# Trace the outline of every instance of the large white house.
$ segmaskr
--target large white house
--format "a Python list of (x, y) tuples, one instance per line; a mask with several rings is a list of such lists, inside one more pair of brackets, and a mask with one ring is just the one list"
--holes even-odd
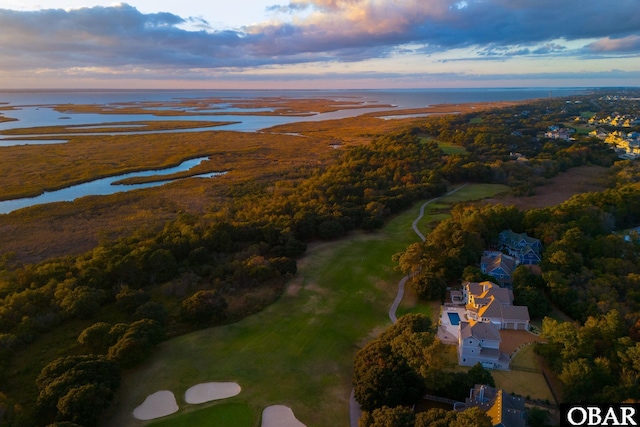
[(501, 340), (499, 329), (492, 323), (471, 320), (469, 321), (461, 321), (459, 325), (458, 348), (458, 363), (462, 366), (473, 366), (479, 363), (484, 367), (490, 369), (497, 369), (508, 370), (510, 359), (508, 355), (499, 350)]
[(484, 282), (467, 282), (463, 283), (463, 300), (466, 305), (466, 313), (468, 318), (480, 322), (485, 322), (494, 324), (499, 329), (528, 330), (530, 318), (527, 306), (513, 306), (513, 291), (507, 288), (503, 288), (489, 281)]

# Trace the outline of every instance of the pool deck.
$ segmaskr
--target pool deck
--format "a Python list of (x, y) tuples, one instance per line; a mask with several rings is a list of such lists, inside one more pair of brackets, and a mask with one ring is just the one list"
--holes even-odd
[(458, 325), (452, 325), (448, 315), (448, 313), (457, 313), (461, 321), (467, 320), (466, 311), (464, 306), (460, 305), (461, 306), (442, 306), (439, 318), (438, 331), (437, 336), (443, 343), (457, 345), (458, 341), (458, 335), (459, 329)]

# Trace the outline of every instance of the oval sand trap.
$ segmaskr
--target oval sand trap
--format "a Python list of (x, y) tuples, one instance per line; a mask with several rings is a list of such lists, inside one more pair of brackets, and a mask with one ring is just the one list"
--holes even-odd
[(205, 383), (198, 384), (188, 389), (185, 393), (185, 401), (190, 404), (198, 404), (216, 400), (223, 399), (235, 396), (240, 393), (241, 387), (236, 382), (211, 382)]
[(133, 411), (133, 415), (136, 419), (143, 420), (149, 420), (166, 416), (175, 413), (179, 409), (174, 395), (171, 391), (163, 390), (152, 394), (147, 397), (144, 402)]
[(268, 407), (263, 410), (261, 427), (306, 427), (306, 425), (297, 420), (291, 408), (283, 405), (274, 405)]

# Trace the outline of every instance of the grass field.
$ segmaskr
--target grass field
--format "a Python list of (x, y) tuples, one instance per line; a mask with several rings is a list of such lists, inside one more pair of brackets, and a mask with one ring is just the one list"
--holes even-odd
[(235, 402), (223, 403), (177, 416), (156, 421), (150, 424), (152, 427), (181, 427), (204, 426), (227, 427), (252, 427), (255, 423), (255, 416), (252, 410), (245, 403)]
[[(447, 155), (456, 154), (466, 154), (467, 152), (465, 148), (459, 145), (448, 142), (440, 141), (436, 141), (439, 148), (443, 150)], [(429, 137), (423, 137), (423, 141), (434, 140), (433, 138)]]
[(425, 215), (417, 226), (425, 236), (438, 222), (450, 217), (448, 212), (452, 205), (457, 203), (474, 201), (497, 196), (495, 195), (506, 193), (510, 191), (509, 187), (505, 185), (495, 184), (474, 184), (462, 188), (451, 195), (440, 198), (436, 202), (428, 204), (425, 210)]
[(542, 373), (536, 373), (513, 370), (509, 371), (493, 371), (492, 374), (497, 388), (502, 388), (510, 393), (513, 392), (526, 398), (537, 399), (544, 401), (554, 402), (553, 396), (545, 381)]
[[(227, 402), (245, 406), (238, 414), (244, 416), (250, 412), (257, 427), (262, 409), (269, 405), (282, 404), (290, 406), (298, 419), (310, 427), (345, 425), (348, 415), (352, 365), (355, 352), (390, 324), (388, 309), (395, 295), (401, 274), (393, 269), (392, 255), (418, 239), (410, 225), (417, 215), (420, 204), (396, 217), (381, 231), (369, 234), (359, 233), (340, 241), (314, 245), (300, 263), (298, 273), (279, 300), (261, 312), (234, 324), (198, 331), (172, 340), (161, 345), (149, 363), (125, 376), (121, 388), (120, 404), (106, 426), (137, 426), (142, 424), (131, 417), (132, 410), (143, 401), (147, 395), (159, 390), (172, 390), (182, 410), (167, 419), (171, 425), (188, 425), (192, 426), (217, 425), (210, 422), (222, 405), (211, 404), (202, 406), (186, 405), (183, 400), (186, 389), (198, 383), (212, 381), (237, 381), (244, 391)], [(505, 190), (501, 187), (473, 186), (441, 199), (440, 203), (450, 203), (473, 199)], [(431, 307), (412, 297), (405, 300), (399, 312), (419, 311), (429, 314)]]

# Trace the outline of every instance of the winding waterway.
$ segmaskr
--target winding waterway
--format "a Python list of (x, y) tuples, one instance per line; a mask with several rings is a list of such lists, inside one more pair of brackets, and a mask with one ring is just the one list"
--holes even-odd
[[(136, 184), (119, 184), (118, 181), (131, 178), (144, 177), (150, 177), (168, 175), (189, 170), (199, 165), (204, 161), (209, 159), (207, 156), (188, 160), (175, 167), (156, 170), (151, 170), (129, 173), (99, 179), (58, 190), (47, 192), (35, 197), (10, 200), (0, 202), (0, 213), (5, 214), (23, 208), (36, 205), (55, 202), (72, 201), (78, 198), (89, 195), (108, 195), (120, 192), (159, 186), (177, 180), (173, 179), (161, 180)], [(215, 172), (190, 176), (190, 178), (210, 178), (224, 174), (226, 172)]]
[[(587, 89), (571, 88), (562, 89), (534, 88), (513, 89), (438, 89), (330, 91), (210, 91), (165, 90), (153, 91), (142, 90), (136, 91), (0, 91), (0, 114), (15, 121), (0, 122), (0, 162), (3, 147), (18, 145), (41, 145), (66, 143), (71, 134), (2, 135), (3, 131), (14, 129), (26, 129), (39, 126), (82, 126), (87, 132), (81, 135), (97, 136), (118, 134), (124, 135), (158, 133), (235, 131), (254, 132), (274, 126), (293, 122), (330, 120), (356, 116), (369, 112), (390, 110), (387, 108), (375, 108), (376, 105), (393, 105), (399, 108), (418, 108), (438, 104), (452, 104), (473, 102), (511, 101), (556, 96), (567, 96), (585, 92)], [(172, 180), (132, 185), (114, 185), (116, 181), (136, 176), (166, 175), (187, 170), (202, 162), (205, 158), (189, 160), (174, 168), (121, 175), (100, 179), (33, 197), (0, 202), (0, 213), (8, 213), (18, 209), (39, 204), (61, 201), (70, 201), (87, 195), (103, 195), (162, 185)], [(232, 106), (231, 100), (255, 100), (263, 97), (302, 98), (319, 98), (345, 101), (345, 109), (326, 113), (318, 113), (311, 116), (271, 116), (259, 114), (265, 112), (265, 108), (242, 109)], [(111, 106), (123, 103), (139, 106), (146, 102), (169, 103), (203, 98), (220, 99), (219, 103), (209, 110), (194, 110), (187, 107), (153, 107), (153, 109), (175, 109), (195, 114), (186, 116), (158, 116), (151, 114), (108, 114), (55, 111), (56, 106), (67, 104), (82, 104)], [(233, 122), (222, 126), (172, 130), (135, 130), (136, 125), (127, 122), (151, 121), (194, 120), (216, 122)], [(121, 127), (131, 127), (132, 131), (118, 132), (91, 132), (91, 128), (102, 128), (116, 126)], [(364, 108), (346, 108), (347, 103), (360, 102)], [(197, 115), (214, 111), (225, 115)]]

